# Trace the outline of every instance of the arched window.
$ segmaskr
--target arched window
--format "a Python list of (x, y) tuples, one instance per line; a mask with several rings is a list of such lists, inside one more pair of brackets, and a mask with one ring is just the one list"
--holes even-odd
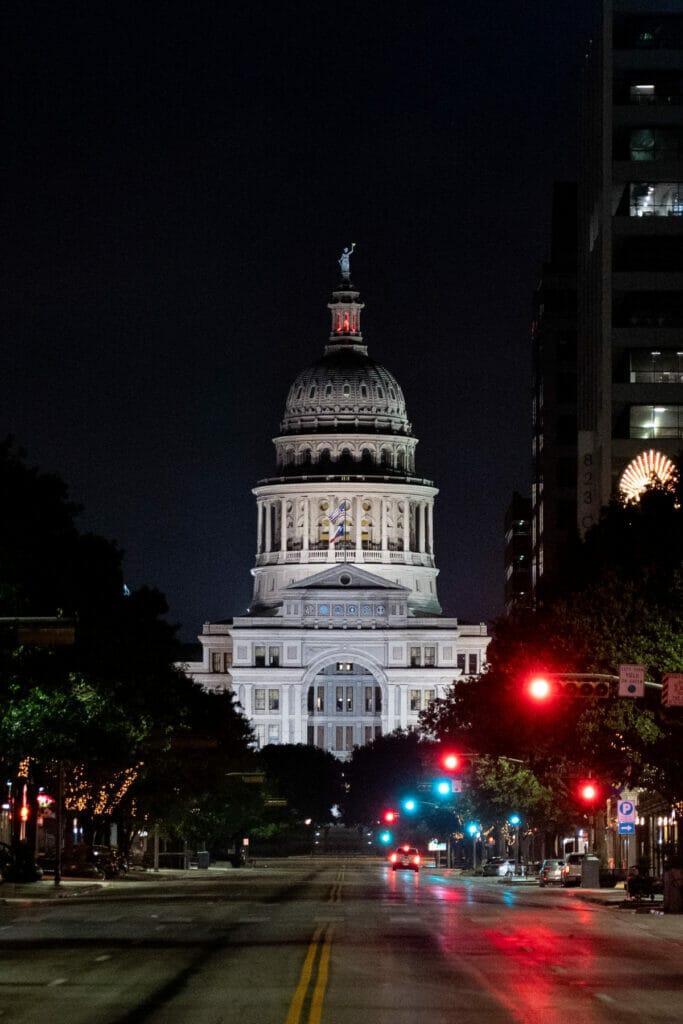
[(350, 397), (350, 386), (347, 382), (343, 386), (342, 394), (343, 392), (343, 397), (348, 398)]
[(360, 394), (362, 398), (367, 399), (368, 395), (368, 390), (366, 385), (362, 384), (360, 388)]
[(332, 394), (332, 386), (331, 384), (327, 384), (325, 390), (325, 396), (329, 398)]
[(315, 385), (314, 385), (310, 387), (309, 394), (309, 398), (311, 399), (315, 398), (317, 389)]

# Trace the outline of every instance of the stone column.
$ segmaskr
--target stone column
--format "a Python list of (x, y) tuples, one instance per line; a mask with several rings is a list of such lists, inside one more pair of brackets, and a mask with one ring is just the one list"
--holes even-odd
[(434, 509), (433, 502), (430, 501), (427, 507), (428, 515), (428, 552), (433, 558), (434, 554), (434, 531), (433, 515)]
[(383, 552), (387, 550), (388, 544), (387, 517), (387, 497), (382, 495), (380, 502), (381, 530), (381, 548)]
[(404, 546), (404, 552), (406, 553), (410, 551), (410, 516), (411, 504), (407, 497), (404, 502), (404, 520), (403, 524)]
[(257, 506), (257, 555), (261, 554), (263, 546), (263, 503), (259, 499)]
[(287, 549), (287, 525), (286, 502), (285, 496), (280, 499), (280, 515), (281, 519), (280, 526), (280, 549), (283, 554)]
[(356, 495), (353, 500), (355, 529), (355, 561), (361, 561), (362, 557), (362, 531), (361, 522), (363, 513), (362, 508), (362, 495)]
[(310, 498), (304, 498), (303, 521), (303, 537), (302, 546), (303, 552), (309, 552), (310, 520)]
[(271, 504), (269, 500), (264, 502), (265, 522), (265, 547), (266, 553), (270, 553), (272, 545), (272, 517)]
[(425, 553), (425, 503), (420, 501), (419, 508), (419, 553)]

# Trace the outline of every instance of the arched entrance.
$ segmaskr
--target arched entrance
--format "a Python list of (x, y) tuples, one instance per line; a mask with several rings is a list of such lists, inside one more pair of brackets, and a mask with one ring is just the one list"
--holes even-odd
[(382, 734), (382, 719), (386, 712), (386, 680), (383, 670), (357, 651), (344, 650), (337, 653), (329, 653), (312, 664), (307, 671), (303, 689), (305, 730), (305, 742), (330, 752), (342, 760), (349, 760), (354, 747), (369, 743)]

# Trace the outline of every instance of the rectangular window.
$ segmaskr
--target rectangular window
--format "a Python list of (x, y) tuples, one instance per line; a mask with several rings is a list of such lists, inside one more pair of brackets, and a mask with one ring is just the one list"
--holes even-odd
[(324, 749), (325, 747), (325, 726), (317, 726), (317, 746)]
[(324, 686), (317, 686), (317, 694), (316, 709), (318, 713), (324, 712), (325, 706), (325, 690)]
[(315, 739), (314, 726), (309, 725), (307, 728), (307, 745), (311, 746), (315, 744)]
[(265, 725), (255, 725), (253, 728), (256, 748), (259, 749), (266, 745), (266, 730)]
[(649, 406), (643, 405), (630, 407), (630, 437), (646, 439), (661, 438), (683, 438), (683, 406)]
[(410, 647), (410, 667), (419, 667), (421, 664), (421, 651), (419, 647)]
[(424, 665), (428, 667), (434, 667), (436, 664), (436, 648), (432, 646), (427, 646), (429, 647), (425, 647), (424, 656)]
[(223, 667), (223, 661), (222, 656), (220, 652), (211, 652), (211, 668), (212, 672), (221, 672)]
[(366, 745), (372, 742), (373, 738), (373, 726), (364, 726), (364, 742)]
[(346, 710), (348, 714), (353, 712), (353, 686), (346, 686)]
[(265, 688), (254, 688), (254, 712), (264, 712), (266, 707), (265, 702), (265, 695), (266, 693)]
[(344, 689), (341, 685), (335, 688), (335, 700), (336, 712), (343, 712), (344, 693)]
[(280, 707), (280, 692), (278, 688), (268, 689), (268, 711), (279, 711)]
[(464, 653), (458, 653), (456, 660), (456, 665), (459, 670), (464, 673), (466, 669), (466, 657)]
[(468, 656), (468, 674), (476, 674), (478, 670), (478, 659), (476, 653), (470, 653)]
[(415, 712), (419, 712), (421, 709), (421, 691), (417, 689), (411, 689), (409, 693), (409, 703), (410, 711)]
[(224, 671), (228, 672), (232, 666), (232, 652), (226, 652), (224, 656)]
[(343, 750), (344, 734), (344, 726), (337, 726), (335, 729), (335, 749), (339, 751)]
[(381, 688), (376, 686), (375, 691), (375, 713), (381, 713), (382, 709), (382, 701)]
[(272, 667), (280, 667), (280, 647), (271, 646), (268, 650), (269, 652), (268, 656), (269, 666)]
[(424, 691), (423, 698), (423, 706), (426, 710), (435, 699), (435, 690), (429, 689)]
[(371, 712), (374, 710), (373, 705), (373, 687), (365, 687), (365, 712)]
[(350, 751), (353, 749), (353, 742), (354, 744), (353, 735), (353, 726), (346, 726), (345, 745), (345, 750)]
[(376, 740), (382, 736), (382, 732), (381, 725), (378, 725), (374, 727), (374, 736)]
[(314, 712), (314, 687), (309, 687), (307, 693), (307, 713), (311, 716)]
[(266, 651), (265, 646), (254, 646), (254, 665), (257, 667), (265, 667), (266, 661)]
[(280, 729), (279, 725), (275, 724), (269, 724), (268, 727), (268, 744), (278, 744), (280, 741)]

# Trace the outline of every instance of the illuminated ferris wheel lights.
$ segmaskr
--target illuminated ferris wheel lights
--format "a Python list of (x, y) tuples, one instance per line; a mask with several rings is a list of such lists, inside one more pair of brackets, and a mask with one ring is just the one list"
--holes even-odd
[(672, 460), (661, 452), (651, 449), (646, 452), (642, 452), (629, 463), (621, 477), (619, 488), (623, 500), (630, 501), (638, 501), (641, 495), (648, 487), (655, 483), (665, 486), (672, 486), (677, 478), (676, 468)]

